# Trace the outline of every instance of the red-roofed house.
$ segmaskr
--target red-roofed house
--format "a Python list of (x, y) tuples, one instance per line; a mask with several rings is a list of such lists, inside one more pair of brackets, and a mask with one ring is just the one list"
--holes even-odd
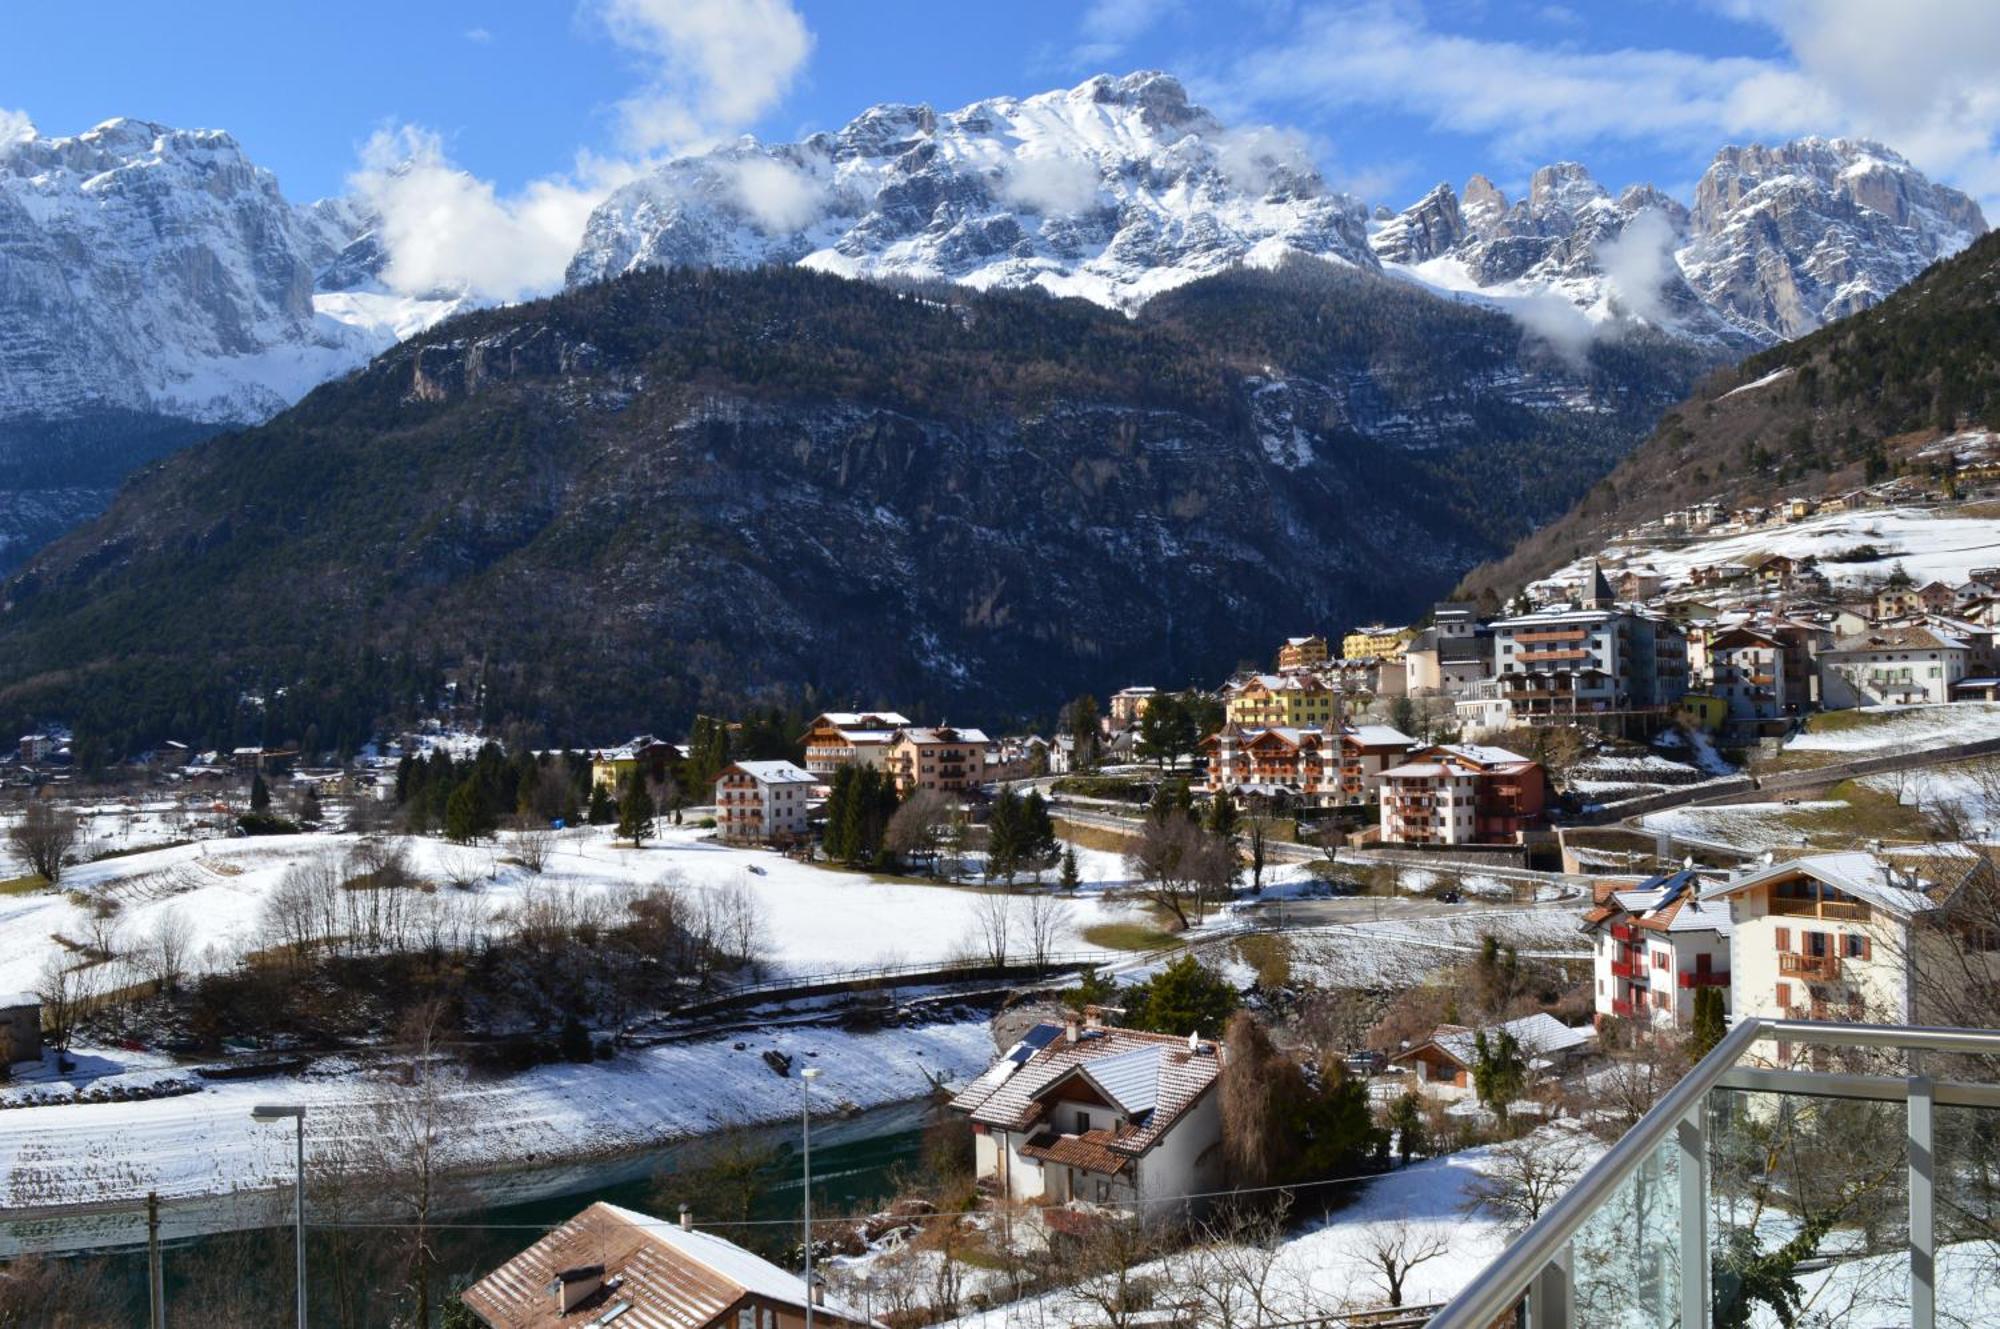
[(1479, 744), (1436, 745), (1414, 754), (1408, 761), (1381, 774), (1380, 833), (1383, 842), (1413, 844), (1513, 843), (1525, 831), (1541, 825), (1547, 796), (1545, 776), (1540, 764), (1505, 749)]

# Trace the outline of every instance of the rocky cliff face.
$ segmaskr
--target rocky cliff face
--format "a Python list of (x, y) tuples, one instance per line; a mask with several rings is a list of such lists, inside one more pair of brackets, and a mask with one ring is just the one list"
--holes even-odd
[(1462, 201), (1444, 184), (1376, 229), (1370, 241), (1379, 259), (1444, 289), (1478, 292), (1501, 302), (1556, 295), (1595, 322), (1634, 317), (1679, 336), (1723, 347), (1752, 348), (1795, 337), (1882, 299), (1936, 259), (1959, 251), (1986, 229), (1979, 207), (1965, 195), (1930, 181), (1903, 159), (1880, 145), (1854, 140), (1807, 138), (1773, 148), (1725, 148), (1705, 174), (1691, 208), (1651, 185), (1633, 185), (1615, 199), (1577, 162), (1557, 163), (1534, 172), (1526, 198), (1513, 203), (1483, 175), (1468, 180)]
[(1022, 99), (996, 97), (942, 115), (922, 106), (874, 107), (838, 132), (770, 148), (751, 142), (672, 162), (616, 193), (593, 214), (568, 276), (572, 286), (645, 266), (688, 265), (738, 267), (792, 261), (851, 276), (945, 279), (982, 287), (1034, 286), (1129, 310), (1161, 291), (1243, 261), (1293, 251), (1372, 266), (1361, 202), (1331, 190), (1303, 157), (1278, 137), (1231, 131), (1188, 99), (1178, 80), (1143, 72)]

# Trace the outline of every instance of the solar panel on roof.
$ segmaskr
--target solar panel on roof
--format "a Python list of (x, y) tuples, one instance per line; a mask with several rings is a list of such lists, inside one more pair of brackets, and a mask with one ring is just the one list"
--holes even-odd
[(1063, 1033), (1063, 1028), (1052, 1024), (1039, 1024), (1030, 1028), (1022, 1038), (1013, 1055), (1017, 1063), (1025, 1063), (1033, 1053), (1048, 1047), (1058, 1037)]

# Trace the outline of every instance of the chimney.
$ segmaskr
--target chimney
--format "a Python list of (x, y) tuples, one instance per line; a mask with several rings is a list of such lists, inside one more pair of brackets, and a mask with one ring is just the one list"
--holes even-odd
[(691, 1207), (685, 1203), (679, 1206), (679, 1223), (682, 1230), (687, 1231), (693, 1231), (692, 1214)]
[(604, 1279), (604, 1265), (597, 1264), (572, 1268), (558, 1272), (548, 1289), (559, 1307), (559, 1314), (566, 1315), (593, 1296), (602, 1287)]
[(1080, 1018), (1077, 1013), (1071, 1012), (1066, 1016), (1064, 1034), (1066, 1042), (1073, 1044), (1079, 1041), (1081, 1029)]

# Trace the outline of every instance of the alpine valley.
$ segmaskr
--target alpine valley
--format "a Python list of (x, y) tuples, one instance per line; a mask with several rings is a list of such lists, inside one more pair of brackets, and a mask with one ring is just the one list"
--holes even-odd
[(700, 709), (810, 695), (1030, 715), (1119, 671), (1171, 684), (1229, 669), (1241, 648), (1311, 623), (1410, 613), (1582, 497), (1708, 372), (1876, 303), (1986, 230), (1977, 206), (1878, 144), (1833, 138), (1721, 150), (1686, 204), (1647, 184), (1612, 194), (1574, 162), (1545, 166), (1513, 201), (1482, 176), (1391, 213), (1334, 190), (1281, 133), (1226, 128), (1164, 74), (1144, 73), (950, 111), (884, 105), (794, 145), (738, 144), (666, 162), (605, 198), (585, 227), (562, 293), (490, 310), (465, 291), (393, 289), (369, 206), (351, 198), (297, 206), (223, 134), (115, 120), (74, 138), (25, 137), (0, 151), (0, 541), (19, 570), (0, 613), (0, 702), (23, 722), (60, 714), (113, 747), (251, 735), (274, 713), (331, 747), (363, 741), (381, 716), (476, 671), (486, 714), (567, 736), (645, 718), (667, 732)]

